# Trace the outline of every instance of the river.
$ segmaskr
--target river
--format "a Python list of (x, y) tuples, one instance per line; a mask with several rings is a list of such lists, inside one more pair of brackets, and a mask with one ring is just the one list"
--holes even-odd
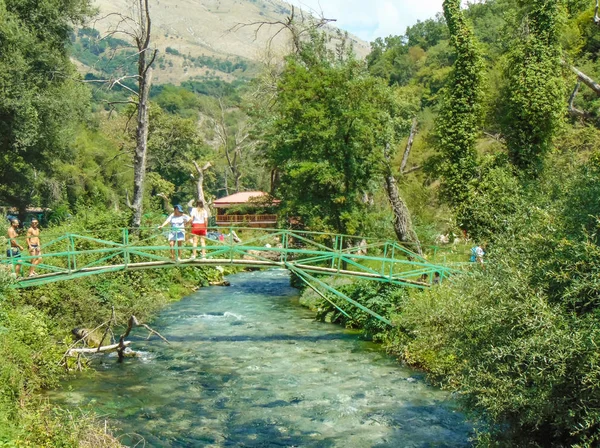
[(357, 334), (334, 325), (314, 321), (314, 314), (298, 305), (298, 291), (290, 287), (289, 274), (281, 270), (242, 273), (230, 276), (231, 287), (206, 287), (165, 309), (151, 325), (172, 343), (166, 344), (155, 337), (146, 342), (145, 331), (138, 329), (131, 339), (142, 355), (118, 365), (114, 357), (98, 357), (94, 362), (98, 372), (77, 376), (64, 383), (64, 388), (50, 393), (51, 399), (63, 405), (90, 407), (100, 415), (108, 417), (125, 444), (134, 445), (143, 437), (145, 447), (340, 447), (348, 448), (451, 447), (471, 446), (468, 441), (472, 429), (448, 394), (427, 385), (419, 373), (401, 366), (377, 345), (360, 339)]

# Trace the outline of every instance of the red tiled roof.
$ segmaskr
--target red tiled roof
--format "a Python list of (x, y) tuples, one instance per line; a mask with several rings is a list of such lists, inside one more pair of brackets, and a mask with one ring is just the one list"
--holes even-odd
[[(215, 200), (212, 204), (216, 207), (223, 207), (233, 205), (239, 205), (244, 204), (269, 197), (268, 193), (260, 191), (250, 191), (246, 192), (241, 192)], [(280, 203), (280, 201), (275, 199), (271, 202), (276, 205)]]

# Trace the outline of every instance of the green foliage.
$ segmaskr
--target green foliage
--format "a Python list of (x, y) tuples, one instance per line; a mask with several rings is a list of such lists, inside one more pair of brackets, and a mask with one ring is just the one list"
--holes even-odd
[[(175, 187), (173, 201), (186, 203), (192, 198), (196, 196), (193, 161), (200, 162), (209, 156), (210, 152), (208, 147), (202, 142), (195, 119), (168, 114), (157, 108), (152, 108), (150, 112), (150, 124), (148, 144), (149, 157), (148, 162), (148, 169)], [(156, 189), (148, 192), (152, 194), (168, 192)]]
[(526, 26), (524, 32), (519, 34), (511, 44), (504, 71), (506, 84), (503, 93), (503, 112), (502, 127), (511, 160), (515, 166), (531, 175), (539, 171), (544, 155), (550, 151), (553, 140), (564, 112), (565, 89), (560, 69), (561, 63), (561, 51), (559, 39), (559, 28), (561, 17), (561, 0), (534, 0), (523, 4), (521, 13)]
[(437, 122), (437, 139), (441, 157), (439, 169), (442, 177), (442, 192), (451, 204), (457, 205), (466, 200), (469, 182), (474, 178), (477, 164), (475, 146), (475, 142), (478, 135), (481, 118), (482, 76), (482, 58), (471, 29), (466, 22), (458, 0), (445, 0), (444, 11), (451, 38), (451, 42), (456, 51), (456, 57), (446, 90), (445, 96)]
[(196, 117), (198, 113), (199, 103), (198, 97), (192, 92), (184, 88), (170, 85), (164, 85), (166, 86), (161, 86), (160, 93), (156, 94), (153, 99), (162, 109), (170, 113), (180, 115), (186, 118), (192, 118)]
[(368, 70), (372, 75), (383, 78), (391, 85), (407, 86), (405, 85), (418, 86), (419, 90), (415, 94), (420, 98), (423, 107), (433, 106), (438, 103), (441, 90), (445, 86), (450, 68), (454, 60), (454, 56), (448, 44), (447, 28), (441, 16), (434, 20), (428, 20), (424, 22), (419, 22), (413, 27), (409, 27), (405, 36), (390, 36), (384, 39), (378, 38), (372, 45), (372, 51), (367, 57)]
[[(70, 331), (76, 327), (93, 328), (109, 319), (114, 308), (118, 323), (124, 323), (133, 314), (141, 321), (146, 321), (170, 301), (179, 299), (191, 289), (220, 278), (221, 274), (215, 270), (203, 270), (191, 268), (116, 273), (97, 278), (85, 278), (17, 291), (10, 289), (12, 280), (8, 272), (0, 269), (0, 446), (25, 446), (72, 447), (83, 446), (106, 447), (119, 446), (117, 440), (97, 429), (97, 423), (92, 415), (79, 415), (79, 411), (55, 409), (36, 398), (40, 391), (55, 386), (64, 371), (60, 361), (66, 348), (63, 342), (71, 340)], [(106, 237), (106, 229), (125, 225), (128, 221), (126, 214), (119, 214), (98, 209), (80, 209), (78, 214), (67, 223), (57, 228), (45, 229), (42, 235), (50, 233), (61, 234), (86, 230), (99, 237)]]
[[(361, 329), (363, 336), (372, 340), (381, 341), (389, 329), (388, 325), (356, 307), (345, 300), (331, 293), (325, 294), (329, 301), (313, 295), (308, 288), (303, 294), (302, 301), (317, 311), (317, 319), (341, 324), (349, 328), (357, 328)], [(343, 282), (332, 285), (340, 292), (363, 305), (374, 312), (384, 317), (389, 318), (400, 310), (407, 297), (407, 291), (403, 288), (387, 284), (364, 281), (358, 281), (353, 283)], [(336, 308), (332, 303), (336, 305), (352, 317), (347, 317)]]
[(327, 50), (322, 37), (315, 37), (298, 55), (288, 58), (277, 88), (277, 103), (263, 138), (265, 142), (263, 149), (270, 168), (276, 168), (282, 177), (275, 194), (283, 200), (282, 207), (285, 214), (301, 218), (304, 224), (315, 230), (333, 230), (340, 233), (355, 234), (363, 228), (368, 206), (363, 199), (363, 194), (373, 190), (372, 182), (380, 175), (385, 144), (393, 144), (398, 130), (407, 128), (407, 111), (402, 109), (390, 89), (380, 80), (369, 76), (363, 63), (339, 51), (337, 56)]
[(456, 222), (460, 228), (466, 230), (472, 239), (480, 242), (493, 240), (495, 236), (511, 227), (515, 224), (513, 220), (516, 211), (520, 210), (525, 201), (522, 187), (506, 163), (499, 163), (495, 160), (491, 160), (481, 166), (478, 171), (477, 182), (466, 187), (465, 199), (456, 209)]
[(85, 0), (73, 0), (61, 2), (43, 1), (38, 2), (3, 0), (0, 4), (0, 89), (3, 93), (0, 97), (0, 202), (13, 204), (23, 210), (26, 205), (48, 199), (40, 193), (40, 187), (53, 172), (55, 162), (65, 158), (71, 135), (71, 125), (84, 116), (87, 92), (83, 86), (71, 80), (76, 75), (66, 52), (65, 45), (68, 40), (69, 24), (83, 19), (89, 11), (89, 2)]
[(600, 389), (597, 346), (600, 336), (598, 329), (600, 284), (597, 279), (600, 260), (597, 233), (597, 210), (591, 206), (588, 213), (581, 209), (596, 193), (600, 183), (595, 162), (558, 163), (554, 164), (540, 175), (540, 180), (523, 185), (502, 166), (490, 169), (485, 180), (489, 185), (480, 199), (487, 210), (479, 213), (484, 217), (496, 217), (494, 232), (487, 234), (492, 244), (490, 261), (484, 270), (476, 268), (422, 294), (412, 295), (395, 319), (396, 328), (389, 338), (388, 349), (412, 364), (424, 367), (437, 381), (463, 398), (467, 407), (488, 422), (492, 437), (484, 436), (480, 443), (496, 446), (596, 446), (600, 425)]

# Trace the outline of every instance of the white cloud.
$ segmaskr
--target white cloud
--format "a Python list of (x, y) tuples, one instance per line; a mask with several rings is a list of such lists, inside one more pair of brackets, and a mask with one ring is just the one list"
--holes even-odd
[(413, 25), (418, 20), (425, 20), (433, 17), (442, 10), (442, 0), (372, 0), (368, 1), (362, 0), (290, 0), (290, 2), (305, 9), (316, 11), (322, 11), (325, 17), (337, 19), (336, 26), (348, 31), (369, 42), (378, 37), (386, 37), (390, 35), (402, 35), (406, 30), (407, 26)]

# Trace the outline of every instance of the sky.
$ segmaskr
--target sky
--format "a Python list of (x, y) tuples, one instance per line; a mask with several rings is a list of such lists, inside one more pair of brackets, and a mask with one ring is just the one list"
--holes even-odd
[(390, 35), (402, 35), (406, 30), (407, 26), (413, 25), (418, 20), (424, 20), (434, 17), (436, 13), (441, 12), (443, 0), (287, 0), (293, 4), (298, 5), (307, 10), (323, 11), (324, 17), (337, 19), (336, 26), (353, 34), (368, 42), (372, 41), (379, 37), (386, 37)]

